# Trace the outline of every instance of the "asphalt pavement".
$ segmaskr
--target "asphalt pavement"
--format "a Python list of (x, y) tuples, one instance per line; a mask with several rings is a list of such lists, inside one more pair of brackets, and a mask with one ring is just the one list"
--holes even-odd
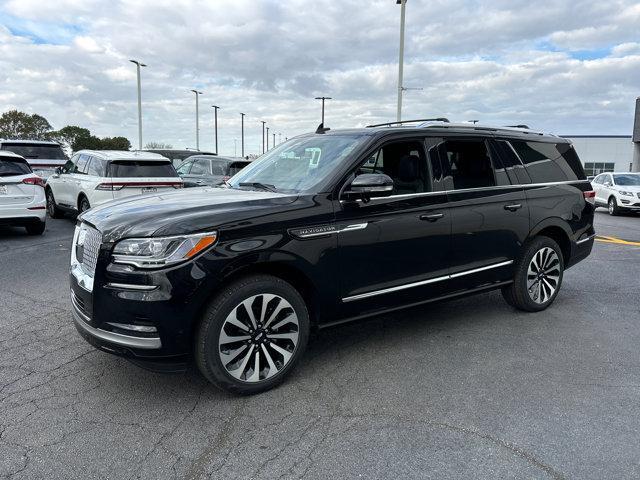
[[(310, 478), (471, 478), (640, 478), (640, 245), (597, 242), (590, 258), (565, 273), (562, 289), (552, 308), (538, 314), (519, 313), (506, 305), (498, 292), (408, 310), (324, 331), (315, 336), (298, 370), (279, 388), (257, 396), (237, 397), (217, 391), (194, 370), (181, 375), (149, 373), (119, 358), (92, 349), (74, 330), (70, 312), (67, 274), (73, 219), (49, 220), (44, 237), (28, 237), (22, 229), (0, 228), (0, 477), (81, 479), (92, 478)], [(609, 217), (601, 208), (596, 215), (597, 234), (640, 243), (640, 216)]]

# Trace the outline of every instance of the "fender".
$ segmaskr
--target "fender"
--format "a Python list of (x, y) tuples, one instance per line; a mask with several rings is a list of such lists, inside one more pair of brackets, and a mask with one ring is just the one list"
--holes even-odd
[(568, 237), (570, 241), (574, 242), (574, 233), (568, 226), (566, 221), (559, 217), (549, 217), (541, 221), (531, 229), (527, 237), (527, 240), (537, 235), (541, 231), (549, 227), (558, 227), (562, 229)]

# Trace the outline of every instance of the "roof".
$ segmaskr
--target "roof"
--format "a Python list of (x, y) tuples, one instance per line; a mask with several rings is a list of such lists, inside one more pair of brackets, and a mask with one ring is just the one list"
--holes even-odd
[(185, 158), (184, 161), (191, 159), (201, 158), (216, 161), (239, 162), (239, 161), (250, 162), (251, 160), (246, 159), (243, 157), (233, 157), (213, 155), (202, 154), (198, 153)]
[(601, 139), (606, 138), (619, 138), (632, 139), (631, 135), (561, 135), (561, 137), (566, 138), (599, 138)]
[(7, 150), (0, 150), (0, 156), (9, 157), (13, 157), (22, 159), (26, 161), (22, 156), (15, 153), (11, 151)]
[(0, 143), (5, 144), (23, 144), (27, 143), (37, 145), (51, 145), (60, 146), (59, 142), (51, 141), (32, 140), (28, 139), (13, 139), (9, 140), (5, 139), (0, 139)]
[(160, 154), (141, 151), (126, 151), (104, 150), (81, 150), (75, 153), (87, 154), (108, 160), (140, 160), (165, 161), (169, 162), (170, 160)]

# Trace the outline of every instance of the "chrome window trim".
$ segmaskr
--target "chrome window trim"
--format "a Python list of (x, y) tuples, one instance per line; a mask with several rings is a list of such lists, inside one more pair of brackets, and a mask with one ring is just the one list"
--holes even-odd
[(371, 297), (394, 292), (438, 282), (476, 273), (513, 264), (514, 260), (510, 260), (494, 264), (465, 271), (416, 282), (401, 285), (355, 295), (343, 298), (342, 301), (345, 303)]
[[(369, 200), (370, 202), (379, 201), (427, 196), (445, 194), (462, 193), (480, 191), (485, 191), (499, 189), (519, 188), (532, 187), (542, 187), (558, 185), (567, 185), (588, 182), (588, 179), (576, 180), (525, 184), (516, 184), (474, 188), (445, 190), (440, 191), (424, 192), (409, 194), (392, 195), (383, 197), (374, 197)], [(341, 199), (340, 203), (352, 202), (352, 201)], [(356, 202), (363, 202), (359, 198)]]

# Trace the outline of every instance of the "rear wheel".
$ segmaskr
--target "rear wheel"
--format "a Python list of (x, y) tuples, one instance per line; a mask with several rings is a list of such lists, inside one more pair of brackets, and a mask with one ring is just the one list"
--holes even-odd
[(84, 196), (84, 195), (80, 197), (79, 204), (79, 213), (82, 213), (90, 209), (91, 207), (88, 199)]
[(608, 202), (608, 211), (610, 215), (615, 216), (620, 214), (620, 208), (619, 208), (616, 200), (615, 197), (611, 197)]
[(199, 369), (207, 379), (220, 388), (233, 393), (250, 394), (267, 390), (279, 384), (295, 367), (305, 351), (309, 333), (309, 314), (303, 298), (290, 284), (276, 277), (265, 275), (256, 275), (244, 278), (230, 285), (216, 297), (205, 313), (196, 338), (195, 355)]
[(41, 235), (44, 233), (46, 225), (45, 221), (40, 222), (31, 224), (25, 226), (26, 230), (29, 235)]
[(63, 214), (62, 210), (60, 210), (55, 201), (55, 198), (51, 189), (49, 187), (46, 191), (46, 205), (48, 213), (51, 218), (62, 218)]
[(502, 289), (503, 296), (508, 303), (518, 309), (531, 312), (544, 310), (554, 301), (558, 293), (563, 279), (564, 265), (561, 251), (557, 243), (550, 238), (542, 236), (534, 239), (528, 243), (522, 256), (516, 265), (516, 269), (513, 283)]

